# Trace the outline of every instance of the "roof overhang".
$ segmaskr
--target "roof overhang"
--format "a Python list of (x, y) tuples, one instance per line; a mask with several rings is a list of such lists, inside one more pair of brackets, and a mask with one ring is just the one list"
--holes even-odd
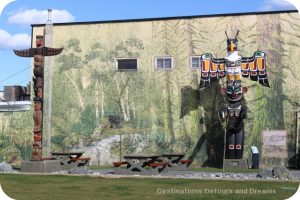
[(21, 112), (28, 111), (30, 110), (31, 102), (29, 101), (8, 101), (4, 102), (0, 102), (0, 112)]

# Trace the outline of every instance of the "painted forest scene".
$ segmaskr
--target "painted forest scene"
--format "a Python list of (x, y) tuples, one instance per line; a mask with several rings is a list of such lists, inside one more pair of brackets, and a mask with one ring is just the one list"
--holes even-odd
[[(295, 150), (296, 124), (296, 112), (300, 106), (300, 48), (300, 21), (298, 12), (290, 13), (230, 16), (156, 20), (61, 25), (53, 24), (53, 46), (64, 48), (63, 52), (52, 60), (52, 69), (51, 146), (47, 151), (63, 151), (82, 150), (90, 157), (93, 165), (109, 165), (119, 158), (120, 137), (122, 155), (131, 154), (157, 154), (177, 152), (185, 153), (188, 158), (194, 160), (193, 164), (201, 166), (220, 166), (223, 157), (225, 121), (220, 120), (219, 113), (225, 102), (224, 97), (220, 92), (226, 80), (220, 80), (199, 91), (200, 69), (190, 68), (190, 57), (210, 53), (216, 57), (222, 58), (226, 56), (226, 32), (233, 37), (239, 29), (239, 52), (241, 56), (252, 56), (254, 52), (260, 50), (266, 53), (267, 70), (270, 88), (261, 87), (258, 82), (242, 79), (243, 85), (249, 89), (244, 98), (248, 109), (247, 117), (244, 121), (245, 125), (245, 139), (244, 158), (250, 158), (250, 146), (257, 146), (261, 151), (262, 137), (262, 130), (287, 130), (289, 159), (285, 162), (292, 162)], [(1, 113), (0, 154), (0, 161), (12, 161), (17, 162), (30, 159), (32, 135), (32, 108), (31, 111), (22, 113)], [(125, 71), (116, 69), (117, 58), (130, 58), (137, 59), (138, 65), (137, 70)], [(168, 70), (155, 68), (156, 57), (173, 57), (173, 68)], [(34, 45), (35, 35), (42, 34), (43, 26), (33, 26), (32, 32)]]

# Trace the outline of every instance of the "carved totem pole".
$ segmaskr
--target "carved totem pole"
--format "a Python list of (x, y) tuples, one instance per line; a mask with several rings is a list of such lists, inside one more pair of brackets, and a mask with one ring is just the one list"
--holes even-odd
[(237, 37), (239, 32), (238, 30), (234, 39), (229, 38), (226, 31), (227, 41), (227, 57), (223, 58), (213, 58), (212, 54), (208, 53), (201, 55), (201, 76), (199, 89), (201, 89), (211, 82), (215, 82), (220, 78), (226, 77), (226, 88), (222, 88), (222, 93), (226, 94), (226, 98), (227, 105), (225, 105), (227, 115), (226, 138), (226, 142), (225, 159), (242, 159), (243, 155), (244, 141), (244, 126), (243, 121), (246, 117), (247, 110), (246, 105), (242, 104), (243, 98), (243, 94), (247, 92), (247, 88), (242, 86), (241, 78), (244, 77), (249, 78), (254, 81), (257, 81), (264, 86), (269, 87), (269, 83), (267, 77), (266, 68), (265, 53), (261, 51), (256, 51), (252, 57), (242, 57), (238, 55), (238, 41)]
[(44, 56), (54, 56), (60, 54), (64, 48), (52, 48), (44, 47), (44, 37), (40, 35), (36, 35), (36, 48), (32, 48), (23, 50), (14, 50), (15, 54), (22, 57), (34, 57), (34, 64), (33, 75), (34, 73), (33, 82), (34, 92), (35, 96), (33, 100), (34, 100), (34, 113), (33, 115), (34, 125), (33, 134), (34, 132), (33, 141), (32, 160), (42, 160), (42, 149), (43, 127), (43, 101), (44, 79)]

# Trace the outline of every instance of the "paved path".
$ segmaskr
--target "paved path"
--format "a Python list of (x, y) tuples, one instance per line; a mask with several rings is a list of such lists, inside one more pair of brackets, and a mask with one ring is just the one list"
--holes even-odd
[(295, 177), (300, 180), (300, 170), (291, 170), (291, 172), (293, 175)]

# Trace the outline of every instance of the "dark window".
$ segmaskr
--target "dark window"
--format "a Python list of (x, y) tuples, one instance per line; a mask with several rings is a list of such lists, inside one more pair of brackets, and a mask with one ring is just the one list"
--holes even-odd
[(159, 69), (164, 69), (168, 70), (169, 68), (169, 70), (173, 68), (173, 62), (172, 57), (159, 57), (161, 58), (156, 58), (155, 60), (156, 68)]
[(117, 70), (124, 71), (131, 70), (129, 71), (133, 70), (137, 70), (137, 59), (118, 59), (116, 60), (117, 62)]
[(199, 69), (200, 67), (200, 62), (201, 64), (200, 58), (202, 57), (198, 56), (192, 56), (191, 58), (190, 67), (193, 69)]

